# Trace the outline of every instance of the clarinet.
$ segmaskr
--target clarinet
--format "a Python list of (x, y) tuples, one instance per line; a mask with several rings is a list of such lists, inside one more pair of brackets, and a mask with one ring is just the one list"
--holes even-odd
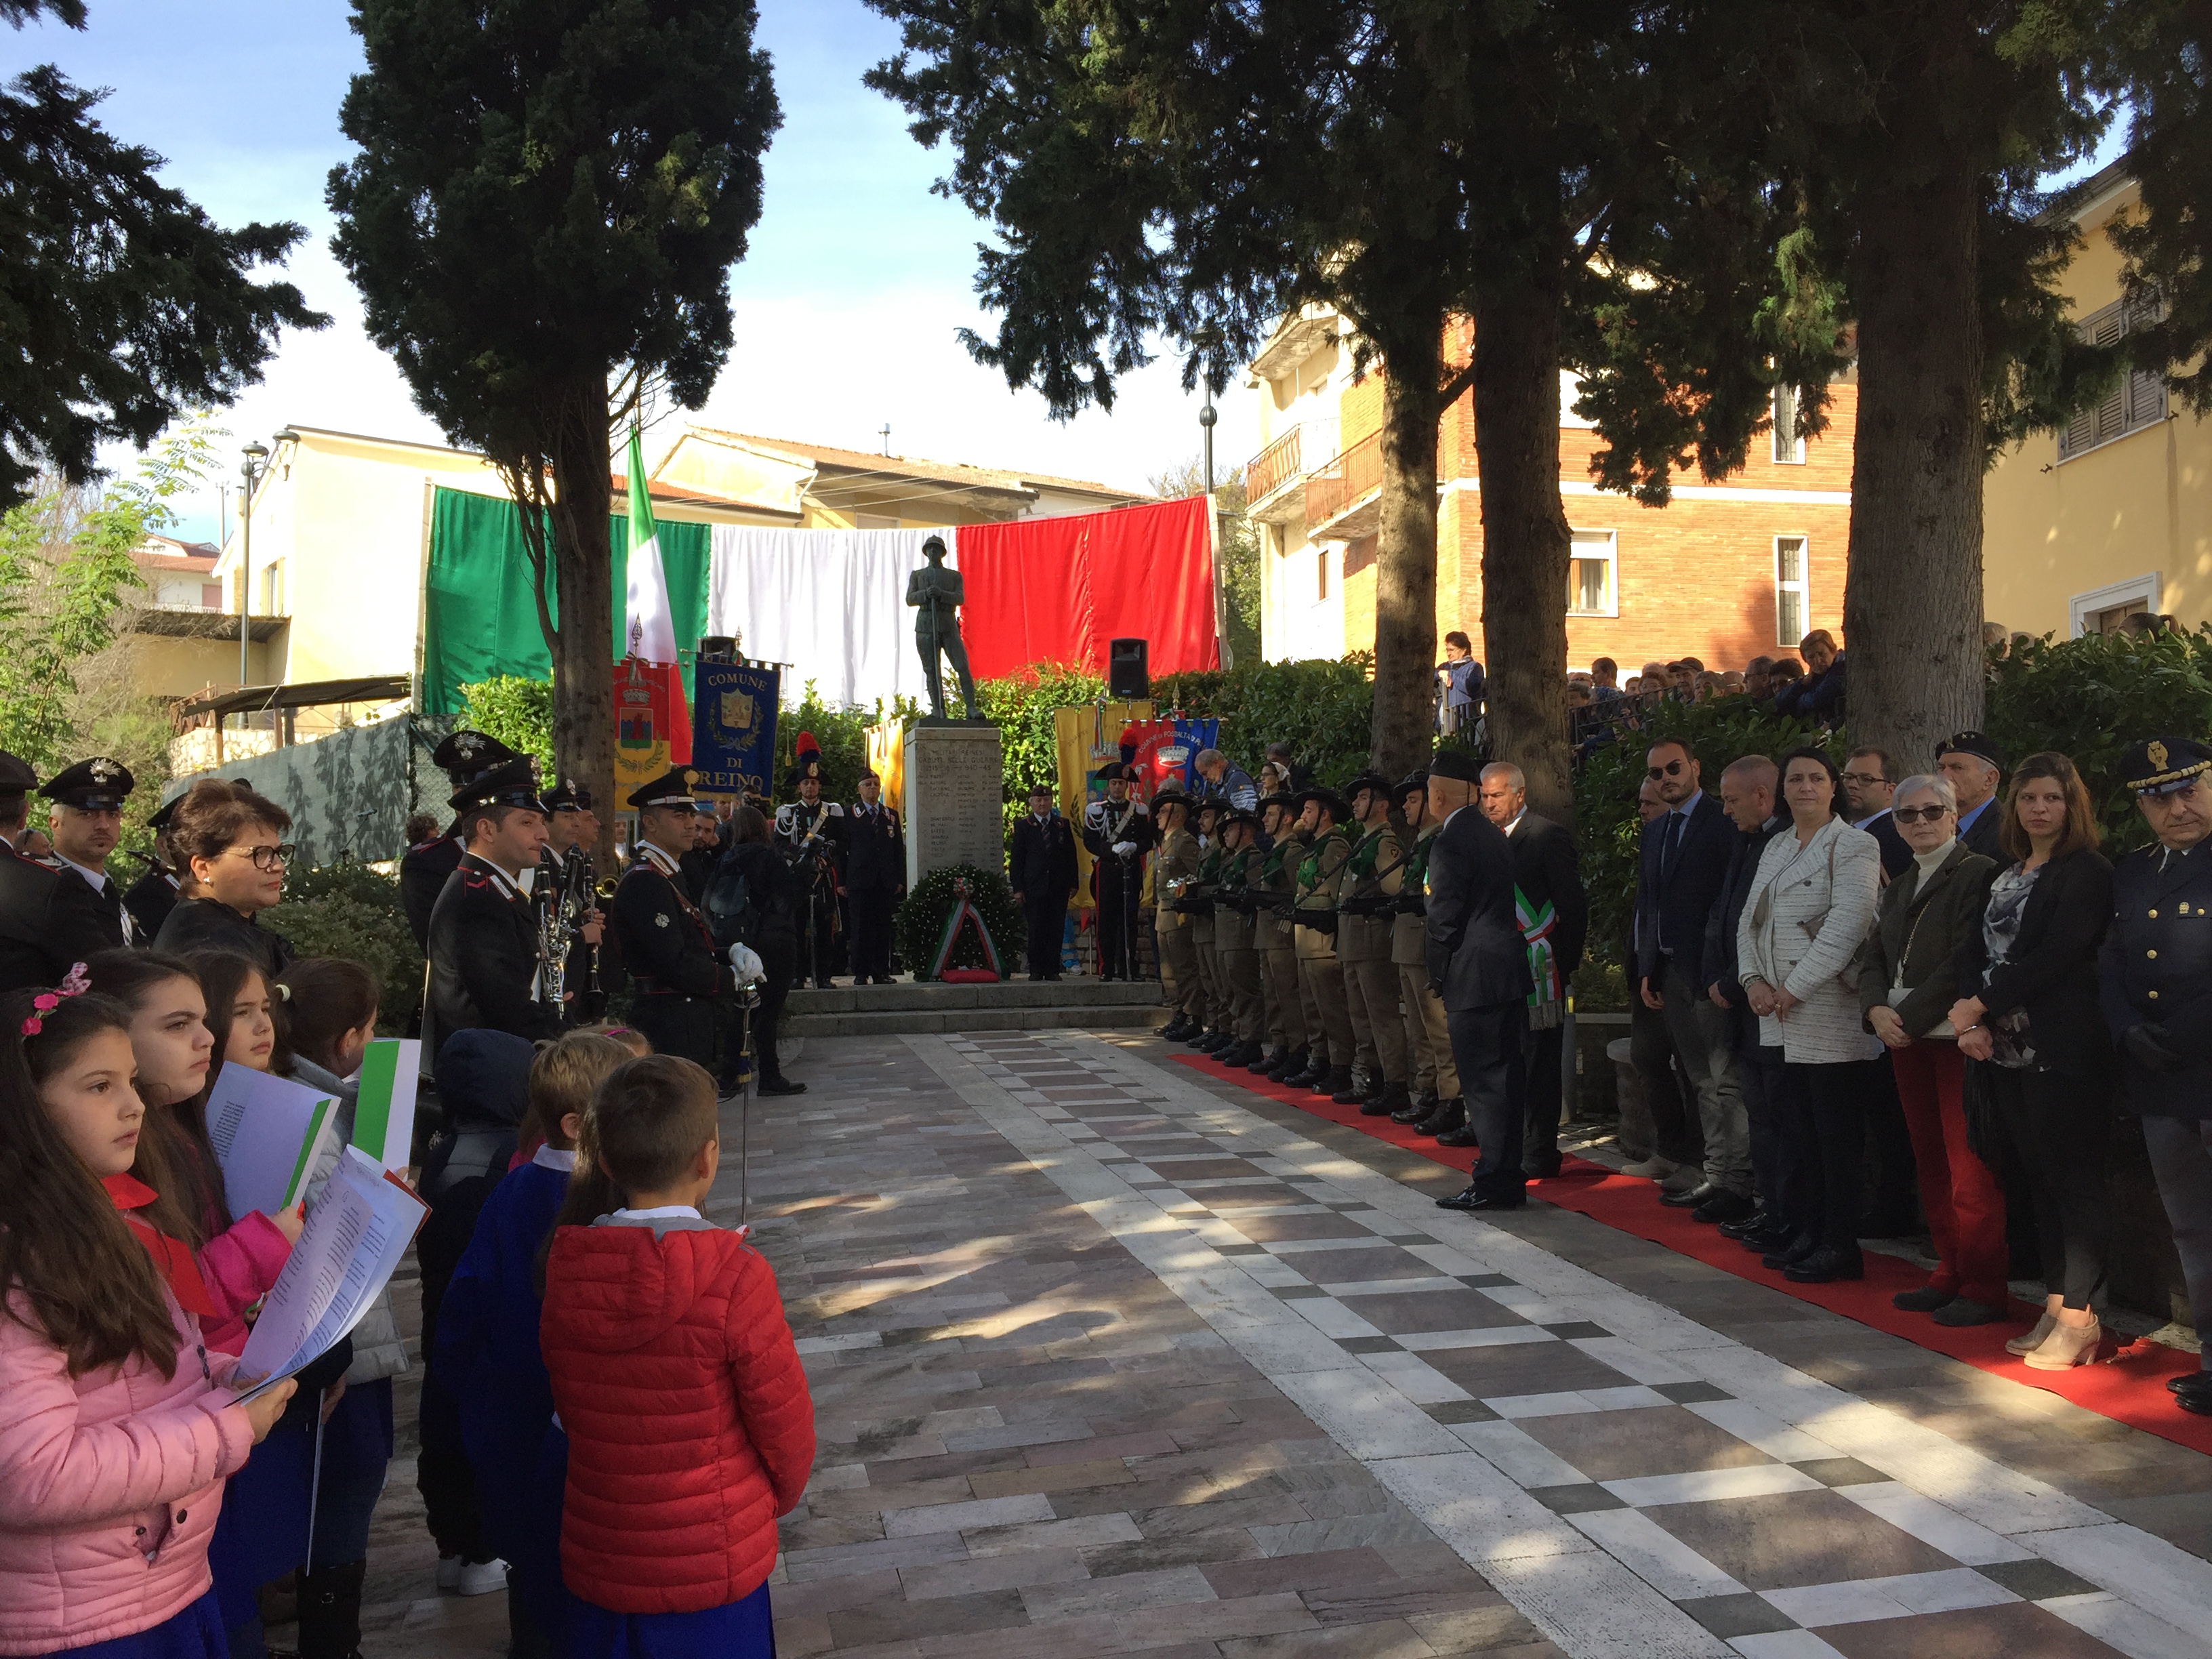
[(555, 890), (562, 884), (546, 878), (548, 873), (542, 864), (531, 893), (538, 926), (541, 998), (558, 1012), (563, 1007), (566, 969), (562, 912), (564, 907), (564, 894)]

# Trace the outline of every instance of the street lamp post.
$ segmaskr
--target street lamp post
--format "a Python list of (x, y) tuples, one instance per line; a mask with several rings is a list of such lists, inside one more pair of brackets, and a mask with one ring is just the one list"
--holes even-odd
[(1226, 592), (1219, 561), (1218, 514), (1212, 496), (1215, 486), (1214, 430), (1218, 417), (1212, 401), (1212, 381), (1214, 354), (1222, 339), (1218, 331), (1208, 328), (1200, 331), (1194, 341), (1206, 354), (1201, 374), (1203, 400), (1198, 420), (1202, 428), (1204, 481), (1207, 496), (1213, 585), (1213, 605), (1218, 659), (1223, 669), (1233, 667), (1233, 653), (1226, 632)]
[(254, 489), (260, 478), (265, 475), (269, 449), (257, 441), (243, 447), (241, 501), (241, 556), (239, 576), (240, 595), (240, 688), (250, 684), (249, 664), (251, 592), (251, 528)]

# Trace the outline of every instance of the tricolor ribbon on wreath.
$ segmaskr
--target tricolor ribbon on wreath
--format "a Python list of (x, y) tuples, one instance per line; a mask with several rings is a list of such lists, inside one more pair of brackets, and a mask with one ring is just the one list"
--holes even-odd
[(929, 977), (941, 981), (946, 977), (949, 962), (963, 922), (971, 922), (979, 938), (991, 977), (1004, 978), (1000, 956), (982, 916), (972, 902), (972, 890), (964, 878), (953, 884), (957, 901), (946, 919)]
[(1548, 902), (1535, 908), (1516, 885), (1514, 894), (1516, 919), (1528, 951), (1528, 963), (1534, 986), (1528, 999), (1530, 1030), (1548, 1030), (1562, 1024), (1564, 1012), (1562, 988), (1552, 934), (1557, 924), (1555, 903)]

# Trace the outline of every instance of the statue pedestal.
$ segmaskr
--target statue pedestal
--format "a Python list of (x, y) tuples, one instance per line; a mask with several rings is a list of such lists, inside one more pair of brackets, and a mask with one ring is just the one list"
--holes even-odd
[(907, 868), (908, 890), (932, 871), (960, 862), (1003, 872), (1005, 860), (1001, 734), (995, 724), (932, 724), (908, 726), (902, 743)]

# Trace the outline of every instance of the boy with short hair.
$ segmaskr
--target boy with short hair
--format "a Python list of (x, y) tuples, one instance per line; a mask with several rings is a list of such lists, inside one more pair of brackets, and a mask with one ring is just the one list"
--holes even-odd
[(702, 1067), (679, 1057), (658, 1054), (629, 1061), (607, 1077), (596, 1095), (591, 1120), (600, 1170), (623, 1197), (624, 1206), (588, 1224), (558, 1227), (548, 1261), (541, 1343), (569, 1455), (560, 1554), (564, 1578), (573, 1595), (568, 1650), (580, 1658), (670, 1650), (765, 1656), (775, 1651), (767, 1581), (777, 1554), (776, 1519), (799, 1502), (816, 1450), (811, 1403), (770, 1268), (742, 1237), (705, 1221), (698, 1206), (714, 1184), (720, 1159), (715, 1085)]

